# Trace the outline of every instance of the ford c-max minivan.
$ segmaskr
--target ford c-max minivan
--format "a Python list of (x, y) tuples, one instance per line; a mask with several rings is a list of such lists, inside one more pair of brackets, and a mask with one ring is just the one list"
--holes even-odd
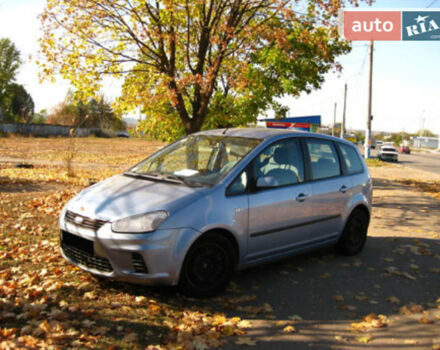
[(333, 244), (338, 252), (348, 255), (359, 253), (365, 244), (371, 211), (372, 183), (367, 167), (355, 146), (347, 141), (319, 134), (260, 128), (211, 130), (195, 133), (165, 147), (125, 172), (102, 181), (84, 190), (67, 203), (60, 216), (60, 238), (62, 255), (70, 262), (97, 276), (144, 284), (159, 284), (178, 285), (184, 293), (199, 296), (209, 296), (218, 292), (226, 286), (234, 270)]

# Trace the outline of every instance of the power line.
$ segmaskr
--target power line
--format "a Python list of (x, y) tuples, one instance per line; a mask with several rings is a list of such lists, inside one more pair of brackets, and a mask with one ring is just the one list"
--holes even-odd
[(434, 0), (426, 7), (429, 8), (430, 7), (438, 1), (439, 0)]

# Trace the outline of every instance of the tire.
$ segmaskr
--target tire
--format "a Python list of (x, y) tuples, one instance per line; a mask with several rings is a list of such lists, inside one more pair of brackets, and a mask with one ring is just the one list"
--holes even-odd
[(184, 260), (179, 282), (179, 288), (183, 294), (196, 297), (207, 297), (215, 295), (224, 290), (230, 280), (236, 264), (236, 254), (233, 244), (225, 236), (218, 233), (213, 232), (206, 234), (197, 240), (190, 248)]
[(351, 214), (348, 219), (345, 226), (344, 230), (340, 238), (335, 247), (337, 252), (343, 255), (347, 255), (349, 256), (358, 254), (363, 248), (365, 244), (367, 236), (367, 232), (369, 223), (369, 218), (367, 213), (363, 210), (359, 209), (355, 209)]

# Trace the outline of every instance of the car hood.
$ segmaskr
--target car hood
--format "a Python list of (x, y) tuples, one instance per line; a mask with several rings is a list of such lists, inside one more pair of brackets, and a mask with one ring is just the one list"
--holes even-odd
[(206, 188), (193, 188), (182, 185), (138, 179), (122, 175), (117, 175), (98, 183), (82, 191), (67, 204), (66, 209), (91, 218), (96, 218), (108, 221), (113, 221), (130, 216), (158, 210), (169, 210), (188, 200), (191, 200), (201, 192), (206, 191)]
[(396, 151), (382, 151), (379, 153), (384, 154), (388, 154), (392, 155), (397, 154), (399, 153)]

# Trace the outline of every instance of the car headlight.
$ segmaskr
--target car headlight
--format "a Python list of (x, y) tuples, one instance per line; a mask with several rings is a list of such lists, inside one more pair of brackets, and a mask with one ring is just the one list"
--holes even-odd
[(160, 224), (168, 218), (168, 212), (164, 211), (158, 211), (145, 214), (137, 215), (118, 220), (112, 223), (112, 231), (120, 233), (145, 233), (154, 231)]

